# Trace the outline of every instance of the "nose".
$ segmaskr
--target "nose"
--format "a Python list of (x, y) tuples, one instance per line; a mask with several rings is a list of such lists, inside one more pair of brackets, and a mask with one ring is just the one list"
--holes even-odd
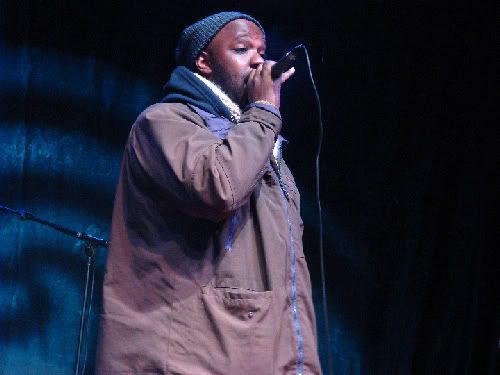
[(265, 60), (264, 59), (261, 55), (262, 54), (257, 53), (257, 51), (255, 51), (252, 55), (250, 62), (250, 64), (253, 69), (257, 68), (259, 65), (263, 64)]

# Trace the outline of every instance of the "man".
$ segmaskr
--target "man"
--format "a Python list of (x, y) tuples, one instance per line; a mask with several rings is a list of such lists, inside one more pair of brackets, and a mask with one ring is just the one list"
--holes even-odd
[(316, 345), (315, 324), (309, 275), (302, 247), (302, 222), (299, 215), (300, 198), (291, 174), (281, 157), (281, 119), (279, 109), (281, 83), (293, 74), (293, 70), (284, 73), (280, 79), (271, 80), (270, 69), (273, 63), (265, 60), (265, 36), (261, 24), (250, 16), (235, 12), (223, 12), (208, 17), (186, 28), (181, 34), (176, 53), (178, 65), (166, 86), (167, 94), (163, 101), (146, 109), (132, 127), (124, 155), (114, 208), (111, 241), (104, 284), (104, 297), (98, 348), (97, 370), (98, 374), (321, 374)]

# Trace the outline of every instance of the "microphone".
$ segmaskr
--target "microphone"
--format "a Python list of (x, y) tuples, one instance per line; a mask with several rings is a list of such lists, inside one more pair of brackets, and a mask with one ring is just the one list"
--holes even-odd
[(280, 77), (282, 73), (288, 70), (291, 65), (295, 60), (297, 56), (299, 50), (304, 47), (303, 43), (293, 47), (293, 48), (279, 59), (278, 62), (271, 67), (271, 78), (276, 79)]

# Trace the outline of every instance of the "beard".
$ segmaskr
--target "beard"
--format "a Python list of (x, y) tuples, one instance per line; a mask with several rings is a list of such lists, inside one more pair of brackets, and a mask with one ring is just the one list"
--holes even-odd
[(248, 101), (246, 89), (245, 78), (235, 74), (230, 74), (223, 66), (219, 64), (215, 64), (212, 69), (211, 81), (215, 83), (231, 100), (241, 108), (244, 108), (248, 103)]

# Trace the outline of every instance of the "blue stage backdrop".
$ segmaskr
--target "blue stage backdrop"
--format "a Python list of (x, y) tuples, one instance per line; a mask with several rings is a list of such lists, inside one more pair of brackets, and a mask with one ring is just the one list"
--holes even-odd
[[(2, 120), (0, 131), (1, 204), (24, 209), (52, 222), (101, 237), (107, 237), (115, 185), (120, 163), (123, 142), (127, 134), (128, 125), (140, 110), (153, 101), (153, 90), (150, 84), (92, 56), (79, 56), (25, 44), (2, 49), (2, 63), (0, 73), (2, 85)], [(86, 259), (81, 242), (36, 223), (22, 222), (15, 216), (0, 215), (0, 239), (1, 309), (0, 374), (70, 374), (75, 363), (80, 312), (86, 266)], [(100, 307), (100, 289), (105, 250), (99, 249), (97, 259), (98, 268), (91, 326), (88, 333), (91, 341), (88, 359), (90, 371), (93, 366), (97, 314)]]
[[(184, 26), (215, 11), (237, 9), (255, 15), (267, 30), (269, 56), (275, 59), (294, 44), (305, 43), (309, 48), (322, 99), (326, 127), (322, 161), (322, 186), (330, 346), (326, 345), (317, 242), (318, 222), (314, 193), (314, 152), (317, 140), (317, 115), (304, 61), (297, 61), (297, 74), (285, 86), (282, 110), (285, 121), (284, 135), (290, 141), (285, 152), (302, 194), (302, 209), (305, 225), (305, 252), (311, 271), (317, 318), (320, 356), (326, 374), (330, 357), (335, 375), (438, 374), (494, 374), (497, 366), (499, 321), (496, 250), (486, 242), (489, 231), (498, 231), (485, 221), (496, 191), (485, 167), (492, 153), (492, 137), (487, 136), (481, 125), (492, 122), (489, 111), (470, 104), (466, 92), (479, 92), (465, 73), (476, 55), (469, 48), (476, 45), (472, 26), (467, 22), (471, 10), (440, 7), (434, 2), (402, 5), (382, 1), (292, 2), (254, 2), (242, 5), (234, 1), (207, 2), (201, 1), (124, 1), (120, 2), (34, 1), (1, 1), (0, 23), (0, 204), (29, 212), (69, 228), (107, 239), (122, 151), (131, 125), (143, 109), (161, 98), (162, 87), (174, 65), (173, 54), (177, 36)], [(0, 212), (0, 375), (54, 375), (73, 374), (87, 259), (81, 242), (41, 225)], [(82, 361), (87, 375), (93, 374), (97, 328), (106, 250), (99, 248), (93, 302)], [(480, 74), (491, 74), (486, 64)]]

